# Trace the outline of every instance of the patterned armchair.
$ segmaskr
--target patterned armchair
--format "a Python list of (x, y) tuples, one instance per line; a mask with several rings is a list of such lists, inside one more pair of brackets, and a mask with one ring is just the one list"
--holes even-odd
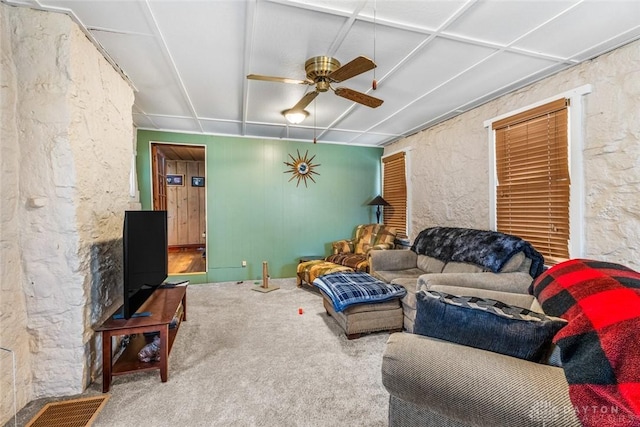
[(395, 228), (387, 226), (383, 224), (366, 224), (357, 226), (354, 238), (336, 241), (332, 243), (333, 253), (324, 260), (337, 264), (353, 268), (355, 271), (368, 272), (369, 268), (368, 255), (370, 250), (378, 250), (393, 249), (396, 232)]

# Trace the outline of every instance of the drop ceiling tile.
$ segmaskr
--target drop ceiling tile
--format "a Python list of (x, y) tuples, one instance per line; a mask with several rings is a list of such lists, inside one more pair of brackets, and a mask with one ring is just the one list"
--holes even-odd
[(634, 29), (621, 34), (595, 46), (590, 47), (582, 51), (574, 56), (573, 59), (579, 61), (583, 61), (591, 59), (604, 53), (624, 45), (630, 42), (630, 40), (636, 40), (640, 39), (640, 25)]
[(143, 2), (135, 1), (122, 1), (96, 0), (92, 1), (80, 0), (46, 0), (38, 2), (44, 7), (48, 7), (61, 10), (73, 10), (73, 12), (82, 22), (87, 28), (95, 27), (118, 32), (127, 32), (152, 35), (155, 34), (155, 29), (147, 8)]
[(191, 112), (181, 94), (177, 90), (161, 91), (149, 91), (147, 85), (141, 85), (142, 90), (135, 94), (135, 101), (142, 110), (147, 114), (153, 114), (173, 116), (190, 116)]
[(401, 90), (401, 94), (415, 93), (415, 89), (405, 83), (404, 91), (400, 88), (401, 82), (412, 82), (420, 85), (422, 93), (437, 87), (453, 77), (463, 72), (474, 64), (483, 60), (497, 51), (491, 48), (444, 39), (436, 39), (421, 50), (390, 79), (397, 86), (395, 90)]
[[(383, 23), (387, 21), (396, 25), (404, 25), (433, 30), (437, 29), (441, 26), (464, 5), (468, 1), (460, 0), (434, 0), (426, 1), (404, 0), (396, 0), (392, 1), (377, 1), (375, 10), (376, 14), (376, 19)], [(363, 15), (373, 17), (373, 7), (363, 9)]]
[(514, 45), (520, 48), (536, 52), (543, 52), (565, 58), (569, 58), (598, 44), (608, 39), (616, 37), (628, 29), (640, 26), (640, 1), (632, 0), (612, 1), (584, 1), (566, 13), (527, 36)]
[[(379, 97), (385, 101), (380, 107), (367, 112), (367, 128), (385, 120), (400, 109), (406, 108), (402, 115), (410, 115), (415, 114), (411, 103), (443, 84), (448, 80), (495, 52), (494, 49), (443, 39), (436, 39), (419, 51), (392, 75), (380, 82), (378, 90), (369, 94)], [(349, 117), (340, 122), (340, 126), (349, 127), (355, 125), (353, 121), (359, 118)], [(398, 120), (394, 118), (390, 120)]]
[(414, 108), (426, 108), (429, 103), (436, 104), (438, 116), (461, 108), (466, 110), (469, 104), (476, 105), (489, 99), (513, 89), (513, 82), (518, 80), (529, 79), (546, 69), (552, 72), (557, 71), (557, 66), (554, 62), (503, 52), (480, 64), (471, 71), (448, 83), (415, 104)]
[[(155, 113), (178, 116), (191, 114), (190, 108), (181, 89), (176, 83), (176, 78), (171, 65), (164, 56), (156, 38), (147, 36), (106, 33), (100, 32), (95, 35), (97, 39), (110, 53), (113, 59), (132, 80), (138, 90), (135, 94), (137, 104), (144, 111), (150, 114)], [(144, 57), (146, 61), (140, 61), (139, 57)]]
[(471, 99), (491, 93), (520, 80), (525, 79), (542, 71), (556, 66), (555, 62), (520, 55), (507, 52), (503, 52), (476, 66), (459, 79), (455, 79), (442, 88), (449, 92), (453, 97), (457, 97), (461, 100), (465, 99)]
[(327, 53), (331, 44), (333, 35), (339, 31), (346, 19), (342, 17), (324, 14), (318, 14), (307, 10), (289, 7), (285, 5), (267, 2), (257, 2), (256, 13), (260, 17), (254, 26), (251, 43), (251, 58), (248, 67), (249, 73), (268, 75), (301, 79), (305, 78), (304, 62), (309, 58)]
[[(357, 56), (362, 55), (375, 60), (377, 66), (374, 70), (368, 71), (339, 84), (338, 86), (346, 85), (360, 91), (370, 89), (374, 76), (378, 81), (391, 72), (396, 65), (402, 61), (426, 39), (424, 34), (402, 29), (378, 26), (375, 31), (375, 50), (374, 46), (374, 29), (371, 23), (358, 21), (353, 25), (334, 56), (344, 64)], [(378, 58), (378, 54), (383, 55)]]
[(135, 112), (135, 107), (134, 109), (133, 116), (133, 120), (134, 126), (137, 128), (152, 129), (158, 129), (158, 128), (154, 122), (149, 118), (145, 115), (141, 113)]
[(377, 117), (382, 117), (386, 118), (388, 114), (382, 114), (378, 111), (384, 107), (379, 107), (376, 109), (370, 109), (370, 108), (354, 104), (353, 108), (349, 109), (347, 113), (340, 119), (332, 122), (333, 127), (356, 132), (365, 132), (369, 129), (376, 126), (381, 120)]
[(521, 0), (519, 1), (503, 1), (493, 2), (489, 1), (477, 2), (445, 30), (445, 34), (453, 34), (457, 36), (491, 42), (503, 45), (507, 45), (535, 27), (545, 22), (575, 3), (575, 1), (561, 1)]
[(282, 138), (283, 132), (285, 125), (277, 126), (268, 125), (260, 124), (247, 124), (245, 128), (246, 129), (245, 134), (247, 136), (267, 138)]
[[(318, 137), (318, 141), (329, 143), (337, 143), (341, 141), (344, 143), (349, 143), (359, 137), (363, 133), (351, 131), (339, 128), (335, 128), (321, 133)], [(358, 145), (355, 142), (354, 145)]]
[[(468, 1), (462, 0), (434, 0), (426, 1), (404, 0), (395, 0), (391, 1), (367, 1), (360, 10), (360, 15), (369, 21), (373, 21), (374, 16), (381, 25), (389, 25), (405, 27), (412, 27), (431, 30), (437, 29)], [(351, 16), (353, 12), (359, 9), (363, 2), (359, 0), (301, 0), (297, 1), (287, 1), (282, 3), (302, 5), (306, 8), (313, 9), (326, 13), (332, 13), (339, 16)]]
[(300, 127), (290, 126), (287, 128), (285, 127), (280, 137), (284, 139), (292, 140), (305, 141), (313, 141), (314, 136), (315, 135), (314, 129), (306, 127)]
[(321, 11), (325, 13), (332, 13), (344, 15), (350, 15), (355, 10), (359, 8), (362, 1), (360, 0), (292, 0), (283, 2), (300, 7)]
[(201, 133), (202, 131), (199, 125), (196, 120), (186, 117), (179, 117), (157, 116), (151, 115), (150, 117), (153, 122), (157, 127), (159, 129), (171, 131), (181, 132), (196, 133)]
[(396, 138), (402, 135), (393, 135), (381, 134), (369, 132), (365, 132), (360, 134), (355, 138), (349, 141), (350, 145), (378, 146), (382, 144), (390, 138)]
[(200, 119), (199, 121), (204, 133), (210, 134), (227, 135), (242, 135), (242, 126), (240, 122), (230, 122), (211, 120), (204, 120)]
[(378, 125), (369, 130), (375, 132), (383, 132), (389, 134), (404, 134), (409, 129), (414, 129), (429, 120), (433, 117), (441, 114), (448, 108), (440, 105), (443, 101), (433, 96), (428, 98), (424, 98), (411, 105), (410, 108), (413, 113), (409, 114), (399, 114), (391, 117)]
[(240, 94), (244, 83), (242, 64), (244, 58), (236, 53), (242, 51), (244, 40), (238, 35), (243, 33), (245, 23), (243, 13), (247, 6), (242, 2), (158, 2), (152, 4), (153, 13), (163, 29), (164, 38), (191, 101), (198, 116), (232, 119), (236, 118), (242, 109)]

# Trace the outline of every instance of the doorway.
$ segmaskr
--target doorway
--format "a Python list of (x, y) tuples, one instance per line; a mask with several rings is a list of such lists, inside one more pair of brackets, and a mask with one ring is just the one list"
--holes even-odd
[(206, 146), (165, 143), (151, 143), (153, 210), (167, 210), (168, 228), (168, 274), (205, 273), (207, 264), (206, 251), (206, 232), (207, 228), (206, 209)]

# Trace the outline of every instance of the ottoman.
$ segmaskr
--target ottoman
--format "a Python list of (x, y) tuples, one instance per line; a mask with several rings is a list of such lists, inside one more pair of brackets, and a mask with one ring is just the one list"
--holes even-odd
[(328, 273), (346, 271), (353, 271), (353, 269), (349, 267), (343, 266), (330, 262), (320, 259), (322, 260), (313, 260), (299, 263), (297, 267), (297, 285), (299, 288), (303, 284), (310, 286), (312, 286), (313, 281), (318, 277)]
[(336, 312), (328, 296), (321, 292), (323, 297), (323, 304), (328, 315), (334, 318), (339, 325), (344, 331), (348, 340), (359, 338), (362, 334), (381, 331), (398, 332), (402, 332), (403, 322), (403, 314), (399, 299), (378, 303), (352, 305), (341, 312)]
[(402, 286), (385, 283), (364, 272), (338, 272), (331, 274), (326, 274), (314, 280), (313, 285), (318, 288), (323, 298), (323, 304), (327, 314), (335, 319), (338, 324), (344, 331), (348, 339), (358, 338), (365, 333), (384, 331), (398, 332), (402, 331), (404, 317), (400, 300), (406, 293), (406, 289)]

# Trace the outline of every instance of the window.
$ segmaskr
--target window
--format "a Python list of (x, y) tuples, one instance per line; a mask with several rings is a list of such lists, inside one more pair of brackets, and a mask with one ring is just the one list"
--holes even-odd
[(397, 232), (397, 239), (407, 239), (407, 187), (406, 178), (405, 151), (382, 158), (383, 166), (383, 198), (391, 205), (384, 208), (384, 224), (395, 228)]
[(570, 214), (569, 210), (571, 183), (569, 170), (568, 127), (568, 99), (562, 98), (491, 123), (495, 133), (496, 199), (496, 227), (498, 231), (518, 236), (530, 242), (545, 257), (546, 264), (553, 264), (569, 258)]

